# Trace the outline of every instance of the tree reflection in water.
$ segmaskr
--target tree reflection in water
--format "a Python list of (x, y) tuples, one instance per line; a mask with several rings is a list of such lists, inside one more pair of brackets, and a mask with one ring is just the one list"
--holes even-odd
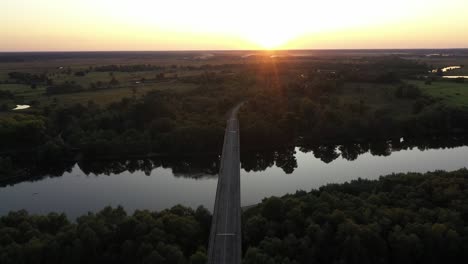
[[(286, 174), (291, 174), (298, 166), (296, 158), (296, 149), (304, 153), (312, 152), (314, 157), (328, 164), (339, 158), (351, 161), (355, 160), (361, 155), (367, 153), (379, 156), (389, 156), (394, 152), (416, 148), (421, 150), (453, 148), (468, 145), (468, 139), (464, 137), (435, 137), (428, 139), (394, 139), (382, 141), (351, 143), (336, 145), (330, 144), (326, 145), (302, 146), (297, 148), (293, 146), (273, 150), (253, 151), (244, 149), (241, 153), (241, 168), (248, 172), (263, 171), (274, 166), (281, 168)], [(29, 176), (1, 182), (0, 186), (13, 185), (25, 181), (38, 181), (46, 177), (60, 177), (66, 172), (71, 172), (76, 164), (87, 175), (108, 175), (119, 174), (126, 171), (132, 173), (140, 170), (150, 177), (152, 171), (157, 168), (170, 168), (175, 177), (196, 178), (216, 177), (219, 170), (219, 156), (198, 156), (194, 157), (163, 157), (140, 159), (106, 160), (81, 159), (77, 161), (54, 162), (50, 164), (34, 164), (33, 159), (21, 159), (16, 165), (24, 169)]]

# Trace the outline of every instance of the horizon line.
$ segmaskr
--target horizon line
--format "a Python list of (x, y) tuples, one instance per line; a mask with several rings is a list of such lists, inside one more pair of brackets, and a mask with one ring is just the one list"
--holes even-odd
[(468, 50), (468, 47), (458, 47), (436, 48), (431, 48), (425, 47), (427, 48), (318, 48), (296, 49), (191, 49), (157, 50), (22, 50), (18, 51), (10, 50), (0, 50), (0, 53), (50, 53), (81, 52), (192, 52), (215, 51), (261, 51), (265, 52), (286, 51), (363, 51), (367, 50), (372, 51), (399, 50)]

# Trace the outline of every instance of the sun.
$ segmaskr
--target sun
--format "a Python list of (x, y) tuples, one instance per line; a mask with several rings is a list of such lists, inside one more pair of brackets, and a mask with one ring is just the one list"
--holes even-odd
[(297, 17), (294, 15), (298, 12), (284, 12), (285, 7), (281, 5), (268, 5), (268, 10), (263, 6), (259, 6), (252, 8), (250, 13), (244, 12), (244, 18), (235, 25), (238, 30), (239, 34), (257, 46), (264, 49), (278, 49), (287, 48), (289, 43), (303, 34), (305, 30), (303, 26), (302, 17)]
[(252, 26), (245, 29), (242, 35), (248, 40), (260, 48), (269, 50), (273, 49), (277, 49), (286, 48), (288, 43), (300, 35), (295, 31), (288, 28), (283, 25), (275, 25), (272, 22), (269, 27), (258, 27)]
[(265, 32), (259, 31), (249, 36), (248, 35), (249, 41), (250, 40), (255, 44), (264, 49), (268, 49), (268, 50), (281, 48), (284, 47), (291, 38), (291, 37), (284, 34), (279, 33), (279, 32), (274, 34), (269, 32)]

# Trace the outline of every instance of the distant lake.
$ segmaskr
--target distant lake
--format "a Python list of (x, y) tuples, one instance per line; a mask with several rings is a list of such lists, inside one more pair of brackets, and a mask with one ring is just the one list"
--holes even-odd
[(468, 76), (443, 76), (443, 78), (452, 79), (456, 79), (463, 78), (468, 79)]
[[(462, 68), (462, 66), (450, 66), (442, 68), (441, 69), (442, 72), (447, 72), (453, 70)], [(434, 73), (437, 73), (439, 69), (434, 69), (430, 72)]]
[(15, 105), (17, 106), (13, 109), (11, 110), (21, 110), (30, 108), (30, 105)]
[[(217, 174), (219, 161), (217, 157), (199, 157), (195, 160), (186, 158), (174, 159), (170, 161), (146, 160), (91, 162), (74, 163), (59, 169), (52, 169), (29, 181), (5, 184), (0, 189), (0, 215), (6, 214), (10, 210), (27, 209), (29, 212), (43, 214), (50, 212), (64, 212), (73, 218), (91, 211), (99, 210), (108, 205), (116, 206), (121, 205), (131, 213), (136, 209), (160, 210), (180, 204), (196, 208), (200, 204), (212, 211), (217, 183)], [(280, 196), (300, 190), (309, 191), (329, 183), (341, 183), (359, 178), (376, 179), (381, 175), (402, 172), (423, 172), (437, 170), (455, 170), (468, 166), (468, 147), (464, 142), (428, 142), (408, 143), (402, 140), (375, 143), (320, 146), (308, 148), (293, 147), (274, 151), (252, 152), (245, 152), (241, 154), (242, 169), (241, 174), (241, 199), (242, 207), (258, 203), (266, 196)]]

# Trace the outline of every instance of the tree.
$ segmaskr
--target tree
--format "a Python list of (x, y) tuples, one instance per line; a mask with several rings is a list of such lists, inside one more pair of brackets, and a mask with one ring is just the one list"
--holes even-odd
[(115, 86), (119, 85), (119, 82), (113, 75), (109, 83), (110, 86)]
[(262, 216), (278, 221), (279, 220), (283, 217), (283, 202), (280, 198), (276, 197), (272, 197), (263, 201)]
[(205, 252), (199, 251), (195, 252), (190, 258), (190, 264), (203, 264), (207, 263), (208, 259)]

